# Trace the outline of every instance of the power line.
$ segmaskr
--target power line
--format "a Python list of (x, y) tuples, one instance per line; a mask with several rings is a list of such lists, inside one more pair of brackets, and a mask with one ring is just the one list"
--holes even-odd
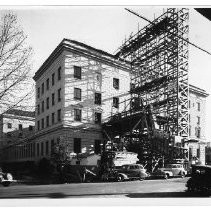
[[(210, 55), (211, 55), (211, 53), (204, 49), (191, 42), (190, 41), (185, 39), (182, 37), (178, 35), (176, 35), (169, 31), (169, 33), (183, 40), (193, 46), (206, 53)], [(131, 13), (137, 16), (138, 17), (143, 19), (151, 24), (156, 25), (156, 24), (145, 17), (144, 17), (137, 13), (127, 8), (124, 9)]]

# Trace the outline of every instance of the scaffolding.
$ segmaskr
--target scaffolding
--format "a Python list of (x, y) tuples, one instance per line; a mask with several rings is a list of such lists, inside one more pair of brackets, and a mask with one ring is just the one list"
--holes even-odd
[[(146, 146), (146, 150), (156, 151), (161, 154), (170, 154), (178, 158), (182, 156), (183, 151), (173, 146), (168, 146), (171, 142), (170, 136), (180, 136), (184, 140), (188, 139), (189, 131), (188, 126), (189, 122), (188, 107), (189, 88), (188, 83), (188, 37), (189, 25), (188, 27), (189, 14), (188, 9), (184, 8), (180, 9), (173, 8), (169, 8), (166, 12), (139, 31), (125, 42), (115, 56), (120, 59), (129, 61), (131, 65), (131, 90), (130, 88), (131, 99), (125, 111), (111, 118), (105, 127), (114, 123), (119, 118), (118, 123), (121, 125), (107, 129), (112, 137), (116, 135), (124, 135), (125, 141), (129, 138), (134, 140), (134, 134), (138, 132), (139, 136), (135, 135), (138, 140), (143, 142), (143, 147)], [(165, 140), (161, 141), (157, 141), (159, 131), (163, 131), (162, 134)], [(148, 129), (148, 137), (143, 141), (141, 137)], [(125, 117), (125, 113), (130, 113), (130, 117)], [(151, 115), (151, 123), (149, 123), (150, 116), (149, 111)], [(177, 156), (174, 155), (177, 149)]]

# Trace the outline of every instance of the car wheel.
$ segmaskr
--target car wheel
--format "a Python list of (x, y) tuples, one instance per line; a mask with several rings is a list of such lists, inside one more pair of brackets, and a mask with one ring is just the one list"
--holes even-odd
[(164, 177), (164, 179), (169, 179), (169, 174), (165, 174)]
[(124, 181), (124, 179), (122, 175), (118, 175), (117, 177), (117, 181), (120, 182)]
[(185, 173), (181, 172), (181, 178), (184, 178), (185, 177)]
[(2, 182), (2, 184), (4, 187), (8, 187), (10, 184), (10, 182), (9, 182), (5, 181), (7, 182)]

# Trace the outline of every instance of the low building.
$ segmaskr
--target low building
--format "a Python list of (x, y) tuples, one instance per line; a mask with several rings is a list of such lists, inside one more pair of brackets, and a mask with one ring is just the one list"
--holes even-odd
[(35, 112), (18, 110), (19, 109), (11, 109), (6, 112), (0, 116), (0, 145), (3, 146), (7, 146), (7, 145), (15, 143), (21, 139), (29, 137), (34, 135), (35, 127)]

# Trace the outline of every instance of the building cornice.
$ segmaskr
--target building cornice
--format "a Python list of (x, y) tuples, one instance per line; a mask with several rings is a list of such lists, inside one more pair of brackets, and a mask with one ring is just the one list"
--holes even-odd
[(189, 92), (196, 94), (197, 94), (204, 97), (208, 97), (209, 95), (205, 90), (190, 84), (189, 85)]
[(67, 39), (63, 39), (62, 41), (55, 49), (46, 60), (38, 70), (35, 74), (33, 78), (36, 82), (40, 77), (59, 55), (61, 55), (65, 50), (69, 52), (75, 53), (83, 56), (88, 57), (106, 64), (108, 64), (112, 66), (120, 68), (126, 71), (130, 71), (130, 63), (116, 58), (115, 56), (106, 52), (92, 47), (82, 43), (72, 40)]

